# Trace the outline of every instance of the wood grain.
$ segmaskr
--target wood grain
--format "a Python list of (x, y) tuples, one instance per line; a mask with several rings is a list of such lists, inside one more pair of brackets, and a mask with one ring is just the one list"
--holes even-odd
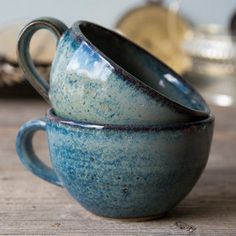
[[(212, 149), (208, 164), (204, 173), (191, 193), (174, 209), (163, 218), (151, 221), (141, 222), (108, 219), (96, 216), (88, 212), (84, 209), (69, 196), (64, 189), (52, 185), (39, 179), (24, 169), (20, 163), (15, 151), (15, 137), (20, 124), (32, 118), (44, 116), (46, 110), (48, 106), (44, 102), (36, 101), (18, 101), (0, 100), (0, 157), (0, 235), (99, 235), (130, 235), (219, 235), (236, 235), (236, 124), (235, 119), (236, 113), (236, 109), (211, 108), (216, 115), (216, 127)], [(45, 161), (48, 155), (47, 146), (45, 139), (45, 135), (39, 134), (35, 140), (35, 145), (37, 150)]]

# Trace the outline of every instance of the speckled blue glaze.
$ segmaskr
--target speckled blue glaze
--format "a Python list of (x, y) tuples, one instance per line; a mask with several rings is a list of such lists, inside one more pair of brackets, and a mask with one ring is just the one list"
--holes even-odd
[[(62, 33), (65, 28), (65, 25), (54, 19), (47, 19), (34, 20), (28, 24), (21, 34), (18, 45), (19, 55), (19, 63), (28, 76), (29, 81), (41, 92), (40, 87), (44, 89), (43, 96), (48, 97), (45, 93), (49, 92), (49, 99), (57, 115), (63, 118), (78, 121), (112, 124), (143, 125), (152, 125), (199, 120), (208, 116), (210, 112), (207, 105), (200, 95), (177, 74), (160, 61), (152, 56), (142, 49), (116, 33), (99, 26), (92, 23), (81, 21), (77, 22), (69, 29)], [(41, 27), (50, 28), (53, 32), (58, 28), (57, 36), (62, 34), (59, 41), (51, 70), (49, 91), (47, 85), (42, 85), (43, 81), (27, 63), (25, 51), (28, 45), (23, 45), (24, 40), (29, 40), (29, 34)]]
[[(213, 132), (214, 118), (211, 116), (199, 122), (162, 126), (136, 127), (88, 124), (84, 123), (76, 123), (59, 119), (50, 109), (45, 120), (38, 120), (30, 121), (22, 126), (17, 137), (17, 152), (23, 164), (36, 175), (52, 183), (63, 186), (80, 204), (90, 211), (98, 215), (119, 218), (128, 218), (160, 216), (172, 208), (188, 194), (195, 184), (202, 172), (207, 162)], [(45, 166), (34, 153), (32, 147), (32, 135), (39, 129), (45, 129), (47, 133), (52, 169)]]

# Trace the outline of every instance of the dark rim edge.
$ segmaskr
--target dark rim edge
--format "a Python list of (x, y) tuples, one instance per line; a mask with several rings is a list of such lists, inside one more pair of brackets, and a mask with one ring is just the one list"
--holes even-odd
[(199, 126), (205, 125), (209, 123), (213, 123), (215, 119), (215, 116), (211, 114), (206, 118), (198, 121), (171, 124), (161, 125), (149, 125), (144, 126), (130, 125), (116, 125), (91, 123), (87, 122), (82, 122), (78, 121), (76, 122), (72, 120), (64, 119), (54, 114), (53, 108), (51, 108), (47, 111), (46, 115), (46, 119), (50, 120), (51, 122), (55, 122), (59, 124), (66, 125), (73, 127), (92, 129), (102, 129), (113, 130), (134, 131), (156, 131), (179, 130), (183, 130), (187, 128), (189, 129), (193, 129)]

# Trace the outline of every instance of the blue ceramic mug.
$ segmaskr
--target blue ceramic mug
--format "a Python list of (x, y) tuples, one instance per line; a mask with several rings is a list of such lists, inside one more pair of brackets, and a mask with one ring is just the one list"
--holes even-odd
[[(57, 115), (63, 118), (88, 122), (112, 124), (150, 125), (157, 124), (161, 124), (199, 120), (209, 115), (209, 109), (205, 102), (199, 94), (178, 75), (163, 63), (146, 52), (142, 49), (118, 34), (95, 24), (83, 21), (76, 22), (69, 30), (62, 22), (52, 18), (40, 18), (29, 23), (22, 31), (19, 37), (18, 44), (18, 51), (19, 63), (24, 72), (31, 83), (45, 99), (51, 103)], [(43, 28), (47, 29), (54, 33), (58, 40), (57, 50), (52, 65), (49, 83), (41, 77), (35, 69), (29, 54), (29, 46), (32, 35), (38, 30)]]
[[(53, 110), (49, 110), (45, 119), (29, 121), (21, 127), (18, 133), (16, 144), (18, 156), (25, 167), (39, 177), (54, 184), (62, 186), (84, 207), (95, 214), (109, 217), (120, 218), (155, 217), (160, 216), (172, 208), (188, 194), (195, 184), (202, 172), (207, 162), (213, 133), (214, 120), (212, 116), (200, 121), (175, 125), (153, 126), (142, 127), (138, 126), (110, 125), (104, 125), (64, 120), (54, 115)], [(32, 137), (37, 130), (45, 130), (47, 133), (52, 169), (42, 163), (35, 153), (32, 146)]]

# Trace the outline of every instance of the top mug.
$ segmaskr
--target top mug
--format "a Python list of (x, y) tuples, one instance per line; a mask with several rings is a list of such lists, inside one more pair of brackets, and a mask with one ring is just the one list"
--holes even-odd
[[(112, 31), (95, 24), (83, 21), (78, 21), (69, 29), (61, 22), (53, 18), (39, 18), (26, 25), (19, 35), (17, 51), (20, 65), (27, 77), (29, 81), (35, 88), (53, 107), (57, 115), (63, 118), (78, 121), (93, 122), (105, 124), (151, 125), (192, 121), (202, 119), (208, 116), (210, 112), (208, 106), (200, 95), (178, 75), (165, 64), (151, 55), (143, 49), (116, 33)], [(40, 29), (48, 29), (55, 35), (58, 41), (56, 53), (52, 64), (49, 83), (39, 75), (34, 66), (29, 53), (29, 47), (30, 41), (34, 33)]]

